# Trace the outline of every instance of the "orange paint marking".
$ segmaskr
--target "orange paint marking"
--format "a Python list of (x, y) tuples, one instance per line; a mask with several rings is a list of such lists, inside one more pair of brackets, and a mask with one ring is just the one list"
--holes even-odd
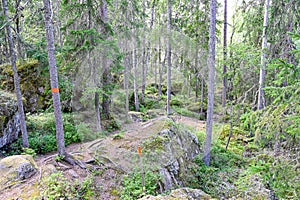
[(53, 88), (51, 89), (52, 93), (59, 93), (59, 88)]
[(139, 156), (142, 156), (142, 150), (140, 144), (138, 147), (138, 152)]

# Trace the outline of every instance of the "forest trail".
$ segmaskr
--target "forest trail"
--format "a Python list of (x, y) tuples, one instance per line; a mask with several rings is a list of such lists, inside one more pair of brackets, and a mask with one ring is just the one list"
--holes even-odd
[[(98, 185), (100, 185), (98, 197), (104, 200), (117, 199), (113, 191), (119, 190), (121, 185), (120, 177), (128, 173), (138, 162), (137, 157), (137, 146), (148, 138), (164, 129), (165, 124), (160, 122), (167, 117), (159, 117), (143, 122), (135, 122), (123, 125), (121, 130), (115, 134), (89, 142), (85, 143), (72, 144), (67, 147), (67, 151), (82, 161), (94, 163), (96, 165), (90, 165), (94, 168), (88, 167), (87, 169), (83, 169), (78, 166), (71, 166), (65, 163), (56, 162), (53, 158), (55, 157), (56, 153), (51, 153), (44, 155), (38, 155), (34, 158), (38, 167), (38, 172), (32, 177), (27, 180), (8, 188), (1, 190), (0, 199), (6, 200), (19, 199), (29, 199), (30, 197), (39, 196), (43, 190), (40, 183), (44, 177), (48, 177), (52, 173), (56, 173), (59, 168), (70, 183), (78, 180), (82, 181), (96, 170), (101, 174), (96, 181)], [(192, 118), (181, 116), (177, 116), (172, 120), (194, 131), (205, 131), (205, 122)], [(95, 154), (99, 155), (96, 160), (95, 158)]]

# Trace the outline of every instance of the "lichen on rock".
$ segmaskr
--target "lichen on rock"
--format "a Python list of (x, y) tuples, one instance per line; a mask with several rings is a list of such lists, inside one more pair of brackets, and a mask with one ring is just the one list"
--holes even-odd
[(2, 189), (1, 187), (5, 187), (9, 185), (11, 185), (21, 180), (23, 180), (29, 178), (34, 175), (37, 171), (37, 166), (32, 156), (28, 155), (13, 155), (15, 156), (10, 156), (2, 159), (1, 161), (0, 159), (0, 173), (1, 175), (0, 180), (0, 184), (1, 186), (0, 189)]
[(16, 98), (14, 94), (6, 92), (0, 90), (0, 148), (6, 145), (11, 143), (18, 138), (20, 131), (19, 113), (17, 111), (18, 108)]

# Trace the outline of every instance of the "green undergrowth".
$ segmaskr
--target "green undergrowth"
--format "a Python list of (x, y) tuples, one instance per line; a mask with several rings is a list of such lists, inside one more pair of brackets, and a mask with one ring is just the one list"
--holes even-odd
[[(225, 198), (239, 197), (243, 199), (266, 199), (270, 198), (285, 199), (299, 199), (300, 195), (300, 184), (299, 173), (300, 175), (299, 154), (297, 151), (286, 151), (279, 156), (275, 156), (272, 149), (263, 148), (254, 142), (242, 143), (238, 140), (233, 139), (229, 145), (228, 150), (224, 149), (228, 138), (223, 135), (224, 128), (215, 128), (211, 151), (211, 161), (209, 167), (204, 164), (202, 160), (202, 153), (195, 158), (194, 162), (197, 166), (192, 168), (196, 177), (189, 179), (190, 187), (199, 188), (213, 197), (218, 198)], [(200, 142), (204, 143), (205, 139), (205, 131), (200, 132), (195, 132)], [(244, 130), (234, 129), (234, 135), (245, 135)]]
[[(224, 145), (218, 142), (212, 146), (211, 151), (211, 161), (209, 167), (204, 164), (202, 160), (202, 154), (200, 154), (195, 158), (194, 162), (197, 166), (193, 169), (196, 176), (190, 180), (190, 187), (200, 188), (200, 189), (214, 197), (223, 197), (228, 198), (234, 193), (234, 189), (233, 185), (234, 181), (238, 179), (239, 169), (243, 168), (246, 164), (246, 162), (240, 154), (234, 153), (234, 151), (225, 149)], [(224, 190), (224, 183), (226, 187)], [(232, 187), (229, 186), (232, 185)]]
[(42, 182), (42, 186), (44, 189), (42, 193), (43, 198), (45, 198), (49, 200), (64, 199), (79, 199), (86, 200), (90, 199), (94, 197), (96, 187), (94, 183), (94, 179), (93, 176), (89, 176), (85, 178), (82, 182), (78, 181), (79, 180), (72, 182), (68, 181), (61, 172), (56, 172), (58, 173), (54, 173), (49, 176), (44, 178)]
[[(42, 154), (53, 151), (57, 150), (56, 137), (55, 119), (53, 113), (42, 113), (38, 115), (27, 116), (27, 121), (28, 137), (30, 148), (37, 154)], [(88, 126), (83, 124), (77, 124), (72, 114), (68, 114), (64, 113), (63, 116), (64, 131), (65, 141), (66, 146), (72, 143), (76, 143), (86, 140), (87, 135), (91, 134), (91, 130), (89, 130)], [(8, 155), (19, 154), (23, 153), (22, 146), (22, 140), (21, 138), (14, 142), (9, 149)]]
[(137, 170), (123, 177), (123, 188), (121, 192), (121, 199), (124, 200), (135, 200), (142, 197), (142, 196), (149, 195), (157, 195), (159, 192), (159, 186), (158, 184), (160, 180), (161, 182), (161, 176), (157, 173), (147, 170), (144, 174), (144, 178), (145, 184), (143, 189), (142, 180), (142, 173), (139, 171), (141, 170)]

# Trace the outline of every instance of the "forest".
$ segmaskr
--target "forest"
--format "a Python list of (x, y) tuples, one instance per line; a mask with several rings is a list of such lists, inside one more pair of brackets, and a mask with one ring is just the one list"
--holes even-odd
[(300, 0), (101, 0), (1, 0), (0, 7), (0, 199), (54, 199), (152, 200), (229, 199), (300, 199)]

